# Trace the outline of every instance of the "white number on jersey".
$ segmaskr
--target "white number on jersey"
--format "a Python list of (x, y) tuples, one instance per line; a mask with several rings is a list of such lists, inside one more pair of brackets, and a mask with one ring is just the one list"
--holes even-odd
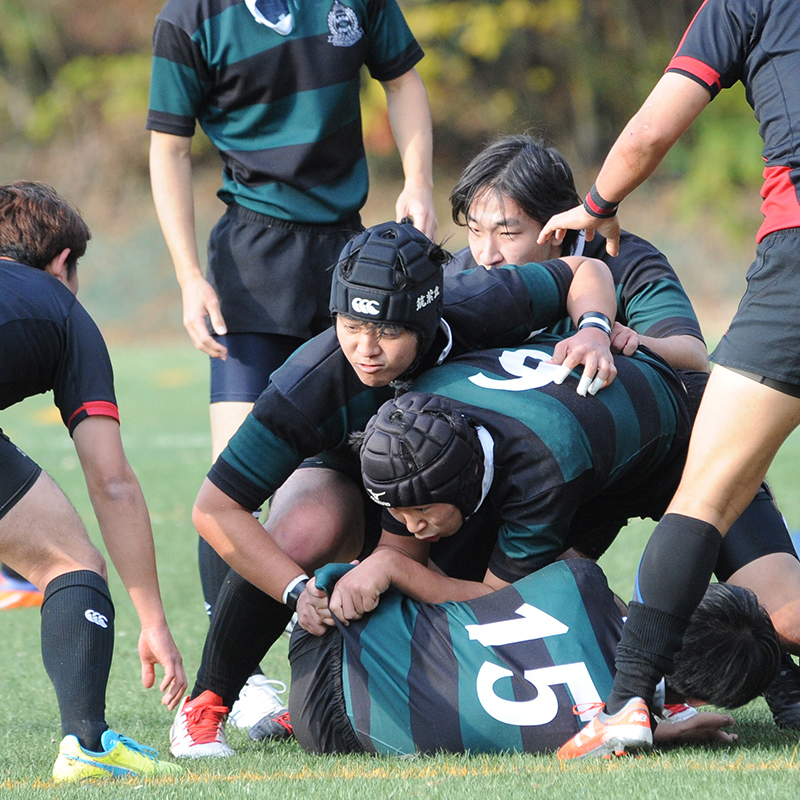
[[(505, 350), (499, 358), (500, 365), (505, 372), (516, 377), (508, 379), (491, 378), (481, 372), (469, 377), (470, 381), (482, 388), (510, 391), (523, 391), (539, 388), (553, 382), (562, 369), (560, 365), (547, 363), (552, 356), (548, 353), (533, 349)], [(530, 366), (525, 362), (529, 359), (539, 359), (535, 366)]]
[[(601, 700), (585, 664), (580, 662), (528, 670), (523, 673), (524, 679), (536, 688), (538, 694), (534, 699), (526, 701), (505, 700), (496, 694), (494, 688), (496, 681), (512, 677), (513, 673), (504, 667), (487, 661), (482, 666), (477, 676), (476, 685), (478, 699), (488, 714), (499, 721), (513, 726), (531, 726), (547, 724), (554, 719), (558, 711), (558, 701), (552, 686), (565, 684), (575, 704), (588, 709), (579, 715), (586, 722), (597, 712), (589, 707)], [(568, 626), (537, 608), (525, 603), (517, 609), (518, 618), (479, 625), (466, 625), (471, 640), (476, 640), (485, 646), (497, 646), (568, 633)]]

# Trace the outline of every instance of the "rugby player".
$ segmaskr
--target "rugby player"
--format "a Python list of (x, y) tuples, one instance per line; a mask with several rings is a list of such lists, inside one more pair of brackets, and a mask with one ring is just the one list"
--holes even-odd
[[(616, 254), (620, 229), (615, 213), (620, 202), (649, 177), (675, 142), (721, 90), (741, 81), (759, 124), (764, 146), (763, 223), (757, 234), (756, 260), (748, 273), (747, 288), (735, 316), (712, 357), (716, 364), (698, 414), (683, 478), (670, 507), (650, 538), (639, 573), (638, 592), (619, 648), (615, 686), (589, 732), (564, 746), (565, 758), (648, 747), (646, 731), (628, 739), (629, 725), (618, 725), (631, 709), (649, 707), (658, 675), (668, 671), (691, 613), (701, 598), (723, 539), (758, 489), (778, 449), (800, 421), (800, 350), (794, 325), (797, 315), (800, 202), (797, 191), (800, 148), (800, 100), (795, 89), (800, 60), (800, 20), (792, 0), (705, 0), (689, 26), (663, 76), (613, 146), (584, 204), (551, 219), (540, 233), (541, 243), (570, 229), (598, 230), (606, 237), (609, 253)], [(664, 557), (695, 567), (665, 580), (662, 567)], [(797, 715), (797, 695), (785, 699)]]
[[(598, 234), (589, 242), (582, 232), (568, 231), (563, 240), (551, 239), (543, 245), (537, 242), (543, 226), (554, 214), (570, 209), (579, 202), (571, 169), (559, 151), (528, 135), (508, 135), (494, 140), (476, 156), (464, 170), (450, 197), (454, 223), (467, 227), (469, 246), (457, 253), (446, 268), (446, 274), (480, 265), (488, 269), (510, 264), (536, 262), (565, 255), (582, 255), (600, 259), (607, 264), (614, 280), (618, 301), (617, 313), (612, 332), (612, 350), (630, 356), (641, 344), (662, 356), (676, 369), (708, 370), (707, 351), (695, 312), (674, 270), (665, 255), (648, 242), (628, 232), (621, 232), (618, 255), (608, 255), (603, 237)], [(555, 329), (566, 333), (573, 327), (567, 321)]]
[[(172, 710), (187, 687), (181, 657), (170, 634), (160, 597), (150, 521), (142, 491), (123, 451), (110, 360), (101, 333), (76, 298), (78, 287), (77, 262), (85, 252), (90, 233), (83, 219), (64, 199), (42, 183), (20, 182), (0, 187), (0, 408), (6, 408), (31, 396), (52, 390), (56, 405), (74, 443), (104, 542), (136, 609), (141, 625), (139, 649), (144, 687), (154, 685), (156, 664), (163, 666), (162, 703)], [(177, 764), (158, 760), (156, 752), (110, 729), (106, 721), (105, 699), (114, 643), (114, 610), (107, 583), (107, 567), (70, 502), (50, 477), (0, 430), (0, 559), (44, 592), (41, 613), (42, 658), (60, 706), (62, 737), (52, 775), (59, 783), (106, 777), (167, 774), (181, 770)]]
[[(505, 588), (472, 601), (436, 605), (419, 603), (393, 589), (386, 593), (376, 611), (346, 625), (339, 623), (320, 638), (297, 628), (291, 642), (292, 687), (289, 707), (296, 737), (305, 750), (316, 753), (366, 752), (399, 755), (447, 751), (459, 753), (552, 752), (597, 712), (614, 676), (613, 661), (623, 619), (601, 569), (589, 559), (571, 559), (551, 564)], [(704, 699), (722, 708), (737, 708), (762, 693), (777, 669), (781, 651), (770, 619), (749, 589), (714, 583), (692, 618), (686, 645), (676, 659), (676, 672), (668, 679), (669, 695), (663, 693), (656, 739), (664, 743), (695, 741), (730, 744), (738, 737), (724, 729), (734, 723), (729, 715), (693, 711)], [(330, 595), (337, 579), (353, 566), (337, 564), (318, 569), (314, 581)]]

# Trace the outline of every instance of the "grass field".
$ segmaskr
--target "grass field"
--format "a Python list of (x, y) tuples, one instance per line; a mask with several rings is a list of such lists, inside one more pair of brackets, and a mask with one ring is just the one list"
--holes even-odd
[[(18, 610), (0, 613), (0, 797), (43, 798), (271, 798), (462, 798), (675, 798), (772, 798), (796, 795), (800, 771), (800, 758), (795, 758), (799, 737), (776, 730), (761, 699), (736, 714), (739, 745), (722, 749), (685, 748), (638, 759), (560, 765), (553, 756), (453, 757), (401, 759), (360, 756), (336, 758), (308, 756), (293, 742), (262, 745), (250, 742), (243, 731), (231, 730), (229, 738), (238, 755), (228, 760), (192, 763), (181, 777), (159, 781), (120, 782), (90, 787), (56, 787), (49, 778), (60, 735), (56, 699), (40, 660), (38, 611)], [(143, 485), (152, 515), (163, 595), (175, 639), (182, 651), (190, 684), (197, 668), (207, 626), (196, 568), (196, 537), (189, 517), (194, 496), (207, 469), (210, 446), (207, 421), (207, 362), (186, 343), (113, 348), (126, 451)], [(138, 628), (135, 614), (115, 573), (110, 582), (117, 609), (115, 658), (108, 693), (108, 720), (112, 727), (166, 753), (172, 715), (159, 704), (158, 693), (141, 688), (136, 647)], [(0, 423), (7, 433), (58, 480), (85, 519), (95, 541), (100, 542), (73, 447), (53, 407), (50, 395), (3, 412)], [(651, 524), (637, 523), (624, 532), (603, 562), (613, 587), (624, 597), (629, 597), (635, 568)], [(772, 483), (791, 528), (800, 528), (800, 496), (795, 485), (800, 463), (800, 438), (794, 437), (783, 450), (771, 473)], [(283, 639), (263, 664), (270, 676), (289, 680)]]

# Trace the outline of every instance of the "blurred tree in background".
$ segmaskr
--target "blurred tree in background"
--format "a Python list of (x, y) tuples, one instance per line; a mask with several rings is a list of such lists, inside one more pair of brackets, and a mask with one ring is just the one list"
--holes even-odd
[[(556, 143), (576, 165), (596, 165), (661, 73), (698, 4), (698, 0), (465, 0), (403, 0), (402, 8), (428, 55), (419, 66), (428, 88), (437, 132), (437, 162), (457, 172), (463, 166), (465, 153), (474, 153), (492, 134), (530, 130)], [(122, 190), (128, 181), (146, 176), (147, 138), (143, 130), (147, 99), (152, 25), (161, 0), (0, 0), (0, 132), (9, 148), (30, 146), (40, 167), (55, 168), (72, 185), (88, 187), (101, 180), (107, 190)], [(689, 139), (701, 145), (694, 158), (679, 152), (671, 166), (698, 175), (686, 200), (691, 204), (704, 201), (703, 187), (709, 187), (717, 197), (728, 187), (759, 180), (756, 127), (741, 95), (722, 95)], [(380, 86), (365, 80), (365, 125), (368, 144), (378, 155), (392, 148)], [(51, 163), (66, 151), (73, 153), (66, 163)]]
[[(558, 145), (574, 166), (580, 189), (584, 190), (614, 139), (658, 79), (701, 0), (399, 0), (410, 25), (427, 53), (419, 67), (429, 92), (435, 127), (435, 163), (439, 187), (445, 193), (468, 160), (494, 135), (528, 130)], [(0, 0), (0, 181), (24, 177), (49, 181), (78, 203), (97, 225), (99, 215), (114, 221), (151, 211), (148, 195), (146, 116), (152, 27), (163, 0)], [(644, 192), (666, 185), (670, 213), (703, 228), (703, 236), (751, 241), (754, 224), (742, 224), (743, 217), (757, 216), (756, 193), (762, 166), (757, 126), (740, 90), (724, 91), (681, 140)], [(364, 79), (364, 127), (374, 185), (401, 175), (388, 124), (383, 92), (376, 82)], [(206, 166), (210, 185), (217, 185), (220, 161), (206, 139), (195, 136), (195, 165), (200, 174)]]

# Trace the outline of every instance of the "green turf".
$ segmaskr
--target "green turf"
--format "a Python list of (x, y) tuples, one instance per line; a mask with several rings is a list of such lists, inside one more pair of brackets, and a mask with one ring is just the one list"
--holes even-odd
[[(465, 798), (637, 798), (771, 798), (794, 795), (799, 777), (800, 759), (794, 758), (799, 737), (776, 730), (761, 699), (736, 714), (740, 744), (724, 749), (684, 748), (639, 759), (560, 765), (553, 756), (453, 757), (401, 759), (360, 756), (338, 758), (306, 756), (294, 742), (260, 745), (248, 741), (243, 731), (231, 730), (228, 737), (239, 755), (228, 760), (190, 764), (181, 778), (158, 781), (118, 782), (95, 787), (55, 787), (49, 780), (60, 734), (55, 696), (40, 661), (38, 611), (18, 610), (0, 613), (0, 797), (49, 798), (271, 798)], [(126, 450), (144, 488), (152, 515), (165, 606), (191, 681), (197, 667), (207, 626), (196, 569), (196, 538), (188, 514), (208, 465), (210, 442), (207, 419), (207, 363), (190, 344), (114, 348), (113, 354)], [(108, 695), (108, 720), (112, 727), (166, 753), (172, 714), (160, 706), (157, 692), (141, 688), (136, 647), (138, 628), (135, 615), (116, 575), (112, 573), (111, 584), (117, 607), (117, 644)], [(94, 540), (99, 541), (74, 449), (47, 395), (1, 413), (1, 427), (56, 478), (84, 517)], [(637, 522), (624, 532), (603, 562), (613, 587), (627, 599), (638, 559), (652, 525)], [(795, 489), (800, 440), (796, 435), (781, 453), (770, 477), (791, 528), (800, 528), (800, 500)], [(263, 663), (270, 676), (288, 680), (284, 639)]]

